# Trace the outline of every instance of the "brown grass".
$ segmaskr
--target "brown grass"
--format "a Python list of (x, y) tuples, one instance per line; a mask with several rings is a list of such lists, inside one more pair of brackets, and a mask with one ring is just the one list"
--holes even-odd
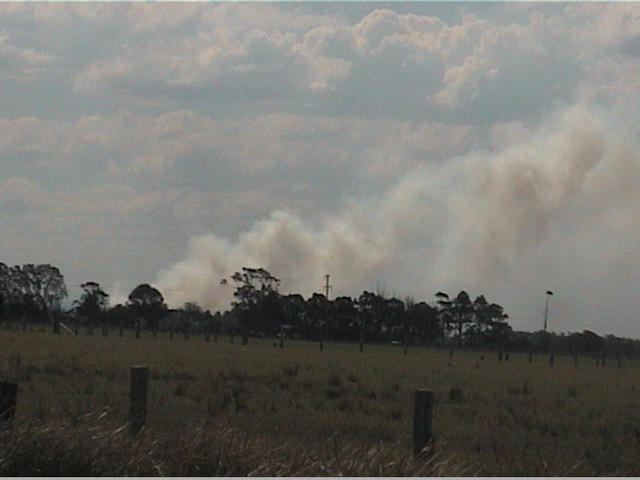
[(116, 426), (110, 422), (108, 412), (99, 416), (87, 415), (75, 423), (50, 423), (39, 425), (24, 423), (2, 428), (0, 432), (0, 476), (278, 476), (455, 476), (472, 474), (471, 470), (462, 468), (452, 460), (435, 456), (429, 460), (416, 460), (396, 445), (359, 446), (354, 444), (339, 446), (335, 439), (329, 439), (326, 448), (316, 451), (282, 443), (276, 446), (269, 438), (247, 435), (221, 422), (208, 421), (169, 432), (145, 429), (136, 437), (130, 437), (126, 425)]
[[(192, 337), (190, 341), (145, 335), (138, 341), (130, 331), (124, 337), (78, 336), (0, 331), (0, 379), (19, 383), (15, 428), (0, 432), (0, 475), (52, 474), (151, 475), (166, 475), (248, 474), (317, 475), (423, 475), (426, 467), (412, 462), (412, 405), (414, 388), (431, 388), (434, 392), (434, 430), (438, 455), (436, 475), (479, 474), (485, 476), (639, 475), (640, 421), (639, 407), (640, 363), (626, 358), (621, 369), (612, 361), (604, 368), (585, 356), (576, 368), (572, 357), (556, 356), (553, 367), (546, 356), (536, 355), (530, 364), (526, 354), (513, 354), (509, 362), (499, 362), (495, 352), (459, 351), (450, 360), (446, 350), (411, 348), (406, 356), (398, 348), (371, 345), (361, 354), (356, 345), (326, 343), (323, 353), (312, 343), (288, 341), (284, 349), (273, 349), (270, 339), (251, 339), (248, 347), (221, 337), (217, 344)], [(135, 441), (118, 428), (127, 420), (130, 365), (147, 365), (150, 369), (147, 430)], [(110, 412), (99, 420), (94, 412)], [(450, 457), (464, 461), (465, 469)]]

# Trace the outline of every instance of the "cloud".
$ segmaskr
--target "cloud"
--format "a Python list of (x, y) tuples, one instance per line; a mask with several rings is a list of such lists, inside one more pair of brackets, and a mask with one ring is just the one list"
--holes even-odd
[(46, 193), (38, 183), (28, 178), (9, 178), (0, 185), (0, 204), (5, 212), (10, 209), (35, 209), (44, 206), (50, 200), (50, 196)]
[(165, 5), (152, 8), (134, 4), (125, 11), (121, 46), (107, 43), (92, 60), (73, 72), (76, 91), (86, 95), (116, 94), (150, 104), (159, 102), (171, 108), (184, 101), (198, 109), (211, 104), (232, 111), (231, 105), (258, 108), (273, 105), (284, 111), (339, 115), (347, 114), (365, 118), (391, 116), (413, 120), (441, 119), (485, 123), (548, 111), (555, 101), (571, 101), (583, 75), (577, 57), (583, 52), (578, 42), (566, 36), (563, 24), (553, 15), (535, 14), (524, 24), (503, 24), (469, 15), (456, 24), (447, 24), (438, 18), (425, 15), (401, 14), (385, 9), (376, 9), (352, 25), (336, 15), (309, 15), (302, 8), (284, 11), (274, 6), (255, 4), (249, 16), (247, 5), (218, 5), (192, 6), (173, 15), (174, 7)]
[(10, 80), (27, 81), (46, 72), (49, 67), (55, 64), (57, 60), (54, 56), (33, 48), (14, 45), (10, 36), (0, 30), (0, 64), (2, 67), (2, 72), (0, 76), (3, 80)]

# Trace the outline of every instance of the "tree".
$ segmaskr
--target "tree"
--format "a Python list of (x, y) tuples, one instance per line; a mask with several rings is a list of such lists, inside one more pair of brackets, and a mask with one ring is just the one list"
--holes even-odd
[(84, 290), (80, 300), (73, 301), (76, 313), (86, 317), (92, 322), (99, 322), (102, 320), (103, 314), (107, 308), (109, 295), (102, 290), (99, 283), (92, 281), (81, 284), (80, 287)]
[(439, 315), (442, 320), (445, 327), (450, 330), (453, 329), (457, 330), (458, 345), (462, 345), (462, 335), (465, 326), (473, 322), (473, 306), (468, 294), (463, 290), (451, 301), (448, 295), (442, 292), (437, 293), (439, 309)]
[(306, 316), (305, 301), (301, 294), (290, 294), (279, 297), (284, 320), (286, 324), (293, 326), (296, 330), (301, 330), (307, 321)]
[(234, 293), (235, 300), (232, 305), (241, 326), (245, 332), (255, 334), (264, 333), (272, 335), (279, 331), (280, 326), (281, 308), (278, 290), (280, 280), (262, 268), (253, 268), (243, 267), (242, 272), (236, 272), (231, 277), (237, 287)]
[(26, 264), (22, 266), (9, 267), (0, 262), (0, 295), (2, 304), (6, 311), (10, 311), (15, 314), (31, 317), (46, 317), (48, 312), (58, 311), (63, 298), (67, 296), (67, 292), (63, 277), (58, 268), (47, 264)]
[(131, 304), (150, 306), (151, 305), (160, 305), (164, 304), (164, 299), (159, 290), (145, 283), (139, 285), (129, 294), (128, 299)]
[(317, 293), (313, 293), (312, 297), (308, 299), (305, 305), (307, 324), (306, 332), (307, 337), (318, 337), (323, 340), (324, 334), (328, 322), (329, 302), (323, 294)]
[(503, 307), (495, 303), (489, 304), (483, 295), (478, 296), (472, 303), (466, 291), (462, 291), (451, 301), (448, 295), (442, 292), (437, 292), (438, 315), (442, 322), (444, 328), (457, 331), (458, 345), (462, 345), (463, 336), (472, 342), (488, 343), (497, 346), (503, 346), (506, 342), (511, 329), (506, 322), (508, 315), (504, 313)]
[(22, 266), (22, 279), (21, 286), (23, 293), (30, 296), (34, 301), (38, 305), (44, 310), (59, 310), (61, 300), (68, 295), (66, 289), (63, 276), (57, 268), (47, 264), (33, 265), (35, 264), (27, 264)]
[(133, 314), (143, 318), (148, 326), (152, 328), (156, 327), (158, 322), (166, 312), (166, 306), (161, 292), (147, 283), (138, 285), (128, 296), (129, 304), (129, 309)]
[(357, 303), (349, 297), (341, 296), (334, 299), (335, 313), (334, 334), (336, 338), (352, 341), (356, 341), (360, 337), (361, 323), (361, 319), (358, 312)]
[(442, 336), (442, 329), (438, 321), (437, 314), (437, 310), (425, 302), (420, 302), (415, 304), (411, 304), (407, 306), (407, 319), (409, 327), (409, 334), (418, 340), (421, 345), (425, 345), (429, 343), (433, 343)]
[(365, 336), (371, 340), (380, 340), (381, 326), (383, 319), (385, 300), (382, 296), (364, 290), (358, 299), (358, 309), (361, 319), (361, 344)]
[(405, 309), (405, 304), (400, 300), (395, 298), (385, 299), (382, 315), (383, 315), (382, 334), (384, 340), (397, 340), (402, 339), (405, 345), (408, 332), (408, 327)]
[(473, 301), (473, 306), (475, 325), (471, 331), (479, 336), (479, 340), (483, 343), (495, 347), (504, 347), (508, 340), (508, 337), (511, 330), (506, 321), (509, 317), (504, 311), (503, 307), (495, 303), (489, 304), (482, 294)]

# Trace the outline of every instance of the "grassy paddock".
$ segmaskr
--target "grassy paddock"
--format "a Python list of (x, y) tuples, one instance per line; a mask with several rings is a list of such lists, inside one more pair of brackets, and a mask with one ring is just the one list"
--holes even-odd
[[(16, 426), (10, 435), (4, 431), (0, 438), (15, 445), (37, 441), (39, 435), (64, 435), (83, 445), (82, 438), (103, 438), (90, 431), (119, 432), (128, 414), (129, 366), (146, 364), (150, 369), (148, 422), (141, 440), (162, 445), (165, 438), (182, 438), (180, 445), (195, 441), (193, 431), (211, 440), (241, 436), (256, 450), (261, 442), (274, 448), (274, 463), (260, 467), (265, 474), (276, 472), (308, 475), (345, 473), (334, 465), (337, 457), (358, 463), (368, 451), (378, 452), (379, 458), (393, 454), (396, 470), (349, 470), (354, 474), (425, 474), (424, 466), (417, 467), (408, 460), (411, 451), (413, 394), (414, 388), (429, 388), (435, 391), (434, 424), (440, 469), (428, 472), (449, 475), (477, 473), (483, 475), (640, 475), (637, 459), (640, 452), (640, 367), (625, 359), (620, 369), (613, 359), (603, 368), (590, 358), (581, 357), (576, 368), (573, 357), (556, 356), (552, 366), (547, 356), (535, 355), (531, 364), (526, 354), (511, 354), (510, 362), (499, 362), (497, 353), (456, 351), (451, 360), (447, 350), (410, 348), (405, 356), (401, 347), (368, 346), (359, 354), (358, 345), (325, 343), (323, 352), (312, 342), (286, 341), (284, 350), (270, 339), (252, 339), (244, 347), (237, 336), (233, 345), (227, 336), (207, 344), (202, 337), (175, 335), (171, 342), (167, 334), (145, 334), (138, 340), (131, 331), (121, 338), (112, 332), (105, 338), (97, 329), (92, 336), (12, 331), (0, 331), (0, 377), (19, 383)], [(105, 474), (198, 474), (175, 467), (160, 452), (160, 472), (132, 465), (126, 470), (105, 470)], [(204, 468), (199, 474), (251, 473), (260, 463), (245, 450), (246, 457), (256, 460), (243, 466), (229, 453), (225, 472)], [(128, 458), (136, 446), (121, 439), (110, 455)], [(0, 455), (0, 475), (14, 474), (6, 465), (16, 465)], [(310, 461), (296, 469), (294, 460), (302, 458), (301, 448)], [(197, 465), (213, 453), (201, 449)], [(65, 425), (52, 430), (44, 425)], [(93, 427), (86, 419), (97, 419)], [(186, 450), (178, 454), (190, 458)]]

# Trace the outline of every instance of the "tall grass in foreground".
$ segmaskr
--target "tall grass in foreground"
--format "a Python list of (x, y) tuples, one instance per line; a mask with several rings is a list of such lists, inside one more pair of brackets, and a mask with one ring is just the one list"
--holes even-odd
[[(621, 367), (608, 361), (606, 368), (586, 356), (576, 365), (573, 358), (557, 356), (552, 366), (546, 356), (536, 354), (530, 363), (526, 354), (512, 354), (509, 362), (499, 362), (496, 352), (456, 351), (452, 359), (446, 350), (411, 348), (406, 356), (396, 346), (370, 345), (360, 354), (357, 345), (325, 343), (324, 352), (311, 342), (287, 341), (284, 349), (274, 348), (271, 339), (251, 339), (248, 346), (220, 338), (218, 343), (147, 335), (137, 340), (131, 331), (125, 337), (77, 336), (0, 330), (0, 380), (18, 382), (18, 401), (14, 428), (5, 431), (0, 425), (0, 475), (54, 474), (105, 475), (400, 475), (567, 476), (640, 475), (640, 366), (637, 359), (625, 359)], [(438, 456), (432, 466), (417, 464), (410, 458), (413, 396), (416, 387), (434, 390), (434, 431)], [(146, 429), (136, 441), (118, 429), (128, 418), (131, 365), (146, 365), (150, 370)], [(91, 412), (109, 412), (100, 418)]]
[(131, 437), (125, 425), (119, 427), (103, 420), (105, 416), (86, 415), (80, 422), (39, 425), (24, 423), (2, 428), (0, 432), (0, 476), (299, 476), (458, 476), (475, 474), (470, 468), (464, 468), (452, 459), (435, 456), (429, 460), (416, 460), (396, 445), (360, 446), (355, 444), (340, 446), (330, 439), (322, 450), (314, 451), (285, 444), (275, 445), (265, 437), (249, 436), (219, 422), (209, 421), (170, 432), (145, 430), (137, 437)]

